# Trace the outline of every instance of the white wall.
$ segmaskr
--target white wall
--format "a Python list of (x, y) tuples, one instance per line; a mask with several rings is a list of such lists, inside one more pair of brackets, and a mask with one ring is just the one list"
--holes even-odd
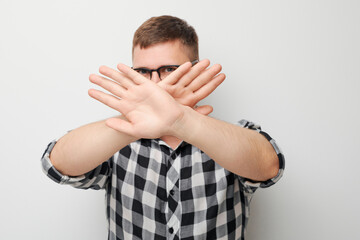
[(89, 88), (88, 75), (95, 72), (102, 63), (114, 67), (119, 62), (131, 64), (131, 41), (133, 33), (140, 24), (151, 16), (169, 14), (184, 18), (197, 29), (200, 39), (201, 58), (209, 58), (214, 63), (221, 63), (228, 78), (206, 102), (213, 104), (215, 117), (232, 122), (244, 118), (257, 122), (280, 144), (286, 159), (286, 170), (283, 178), (274, 187), (258, 191), (253, 200), (247, 240), (344, 239), (359, 239), (360, 189), (359, 156), (360, 50), (360, 2), (355, 0), (312, 0), (194, 1), (78, 1), (74, 0), (50, 1), (0, 0), (0, 115), (0, 167), (0, 239), (106, 239), (104, 191), (78, 190), (55, 184), (41, 172), (40, 158), (48, 142), (59, 137), (68, 130), (90, 122), (111, 116), (115, 113), (91, 99), (86, 93)]

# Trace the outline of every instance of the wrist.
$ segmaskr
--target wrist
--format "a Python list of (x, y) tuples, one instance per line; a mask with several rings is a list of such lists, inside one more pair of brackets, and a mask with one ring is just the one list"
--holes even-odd
[(178, 120), (174, 125), (173, 129), (172, 127), (171, 135), (176, 137), (189, 143), (191, 143), (194, 136), (196, 136), (200, 130), (202, 120), (203, 121), (204, 116), (197, 112), (192, 108), (187, 106), (182, 106), (183, 112), (182, 116)]

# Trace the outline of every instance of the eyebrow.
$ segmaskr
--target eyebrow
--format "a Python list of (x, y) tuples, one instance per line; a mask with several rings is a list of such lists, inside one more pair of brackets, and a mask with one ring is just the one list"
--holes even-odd
[[(169, 67), (174, 66), (178, 67), (182, 65), (180, 64), (181, 65), (171, 64), (169, 65), (163, 65), (155, 69), (158, 69), (162, 67), (167, 67), (165, 66)], [(131, 67), (134, 69), (142, 69), (151, 70), (155, 70), (153, 69), (152, 69), (144, 67)], [(193, 66), (200, 61), (196, 59), (197, 60), (191, 61), (192, 66)]]
[(181, 65), (163, 65), (155, 69), (152, 69), (144, 67), (140, 67), (134, 68), (132, 69), (137, 69), (152, 70), (156, 70), (163, 67), (178, 67)]

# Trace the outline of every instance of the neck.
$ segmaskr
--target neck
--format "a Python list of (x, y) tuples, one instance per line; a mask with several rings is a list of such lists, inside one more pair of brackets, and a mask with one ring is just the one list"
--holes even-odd
[(174, 151), (182, 141), (182, 140), (179, 139), (173, 136), (164, 136), (159, 139), (163, 140), (166, 144), (168, 144)]

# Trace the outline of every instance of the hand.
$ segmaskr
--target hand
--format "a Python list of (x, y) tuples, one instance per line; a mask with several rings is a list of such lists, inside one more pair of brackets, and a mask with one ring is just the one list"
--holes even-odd
[[(189, 62), (182, 64), (177, 70), (162, 81), (158, 83), (159, 86), (166, 90), (169, 94), (173, 96), (175, 100), (184, 105), (192, 107), (196, 111), (204, 115), (210, 114), (213, 110), (212, 106), (208, 105), (200, 106), (195, 108), (195, 105), (201, 100), (206, 97), (218, 87), (225, 79), (225, 74), (216, 75), (221, 71), (221, 65), (217, 64), (206, 70), (210, 63), (209, 60), (205, 59), (196, 64), (193, 68)], [(105, 66), (99, 68), (100, 73), (116, 81), (119, 76), (120, 72)]]
[(208, 96), (211, 93), (224, 81), (226, 76), (223, 73), (219, 74), (222, 68), (220, 64), (216, 64), (209, 68), (210, 63), (211, 62), (207, 59), (201, 61), (195, 65), (189, 70), (190, 63), (186, 63), (182, 65), (175, 71), (157, 84), (164, 89), (178, 102), (186, 106), (193, 107), (201, 100)]
[(118, 68), (120, 72), (115, 71), (106, 67), (100, 67), (100, 72), (114, 80), (114, 82), (101, 76), (93, 74), (89, 77), (91, 82), (98, 85), (114, 95), (107, 94), (94, 89), (89, 89), (89, 95), (97, 100), (114, 109), (122, 113), (128, 121), (118, 118), (112, 118), (107, 120), (106, 124), (112, 128), (138, 138), (157, 138), (166, 135), (172, 135), (177, 122), (181, 119), (184, 113), (184, 106), (176, 102), (168, 93), (155, 83), (142, 76), (123, 64), (119, 64)]

